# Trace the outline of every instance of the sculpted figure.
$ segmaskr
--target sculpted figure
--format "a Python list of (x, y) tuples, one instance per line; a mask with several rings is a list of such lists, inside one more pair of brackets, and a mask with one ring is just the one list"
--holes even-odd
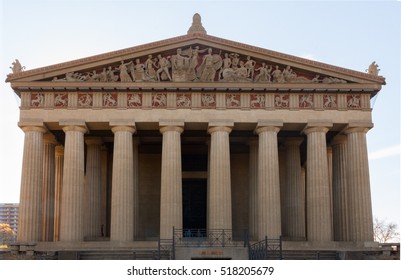
[(102, 82), (107, 82), (107, 72), (106, 68), (103, 68), (103, 70), (99, 75), (99, 81)]
[(158, 66), (159, 68), (156, 73), (158, 81), (163, 80), (169, 79), (170, 81), (172, 80), (170, 75), (169, 73), (170, 63), (167, 58), (162, 57), (159, 53), (158, 58)]
[(247, 77), (251, 79), (252, 81), (254, 77), (254, 69), (255, 71), (256, 62), (253, 60), (252, 60), (250, 56), (247, 56), (247, 61), (245, 63), (245, 67), (247, 70)]
[(237, 81), (249, 81), (248, 76), (248, 70), (245, 66), (245, 63), (242, 61), (239, 62), (240, 66), (239, 68), (235, 70), (236, 78)]
[(94, 71), (93, 69), (93, 72), (88, 72), (86, 76), (86, 81), (91, 82), (98, 82), (100, 79), (100, 74), (97, 74), (95, 69)]
[(379, 70), (380, 72), (379, 66), (374, 60), (369, 66), (367, 70), (364, 71), (366, 71), (370, 74), (377, 76), (378, 76)]
[(230, 54), (232, 65), (231, 63), (231, 67), (234, 71), (235, 70), (238, 68), (239, 62), (239, 55), (236, 53), (232, 53)]
[(120, 81), (123, 82), (132, 82), (132, 80), (128, 72), (127, 64), (128, 65), (132, 64), (132, 62), (131, 62), (124, 64), (124, 61), (121, 61), (121, 64), (118, 69), (119, 69), (120, 73)]
[(300, 99), (299, 106), (304, 108), (311, 107), (313, 106), (312, 95), (310, 94), (303, 94), (305, 95), (301, 95)]
[(280, 70), (278, 65), (276, 65), (275, 70), (272, 72), (273, 80), (274, 83), (283, 83), (285, 81), (281, 70)]
[(284, 96), (280, 95), (276, 95), (275, 98), (275, 107), (288, 107), (289, 103), (288, 99), (285, 99)]
[(186, 74), (189, 67), (189, 61), (188, 57), (186, 57), (182, 56), (182, 51), (179, 47), (179, 49), (177, 49), (177, 54), (172, 56), (171, 59), (172, 73), (172, 77), (173, 81), (186, 81)]
[(208, 50), (208, 54), (204, 55), (202, 63), (199, 67), (199, 72), (200, 80), (202, 81), (206, 81), (210, 82), (214, 81), (216, 72), (221, 66), (222, 64), (222, 60), (220, 56), (221, 55), (212, 55), (212, 50), (210, 47)]
[(140, 82), (146, 80), (145, 75), (145, 65), (141, 63), (139, 58), (138, 57), (135, 61), (136, 65), (132, 64), (131, 73), (132, 76), (134, 81), (136, 82)]
[(114, 71), (111, 66), (109, 66), (107, 71), (106, 72), (107, 82), (116, 82), (118, 79), (120, 77), (114, 74), (115, 69)]
[(262, 62), (262, 66), (256, 69), (255, 70), (255, 71), (259, 71), (259, 74), (257, 74), (254, 81), (257, 82), (271, 82), (271, 77), (270, 72), (272, 71), (272, 67), (270, 66), (268, 69), (265, 62)]
[(220, 69), (218, 76), (218, 77), (220, 81), (223, 77), (223, 74), (224, 70), (229, 69), (231, 66), (231, 58), (230, 58), (228, 53), (225, 53), (225, 56), (222, 62), (223, 62), (223, 64), (221, 68)]
[(25, 68), (25, 66), (22, 66), (18, 59), (14, 59), (16, 60), (13, 63), (12, 61), (12, 66), (9, 68), (11, 69), (13, 73), (17, 73), (22, 72)]
[(146, 75), (148, 80), (156, 80), (156, 72), (154, 68), (155, 66), (155, 62), (152, 58), (152, 55), (148, 55), (148, 59), (145, 62), (145, 73)]

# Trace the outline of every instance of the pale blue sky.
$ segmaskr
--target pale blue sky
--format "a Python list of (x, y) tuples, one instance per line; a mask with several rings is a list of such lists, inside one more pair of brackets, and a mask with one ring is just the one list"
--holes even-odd
[(387, 84), (374, 100), (373, 119), (375, 126), (368, 134), (373, 211), (374, 215), (400, 224), (400, 22), (400, 2), (392, 1), (365, 2), (361, 1), (349, 2), (345, 1), (329, 2), (319, 1), (309, 2), (293, 1), (137, 1), (61, 1), (31, 1), (5, 0), (1, 2), (1, 52), (0, 153), (0, 202), (19, 202), (20, 174), (23, 144), (23, 133), (17, 126), (19, 110), (19, 102), (9, 85), (4, 82), (12, 62), (17, 57), (27, 69), (31, 69), (116, 50), (186, 34), (194, 13), (201, 13), (203, 25), (209, 34), (215, 36), (264, 48), (320, 61), (326, 63), (363, 72), (374, 59), (380, 65), (380, 74), (386, 77)]

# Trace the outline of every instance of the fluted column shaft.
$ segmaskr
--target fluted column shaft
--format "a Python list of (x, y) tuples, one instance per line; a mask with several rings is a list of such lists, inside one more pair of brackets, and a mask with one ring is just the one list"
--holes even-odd
[(133, 203), (134, 199), (133, 178), (133, 144), (132, 135), (135, 131), (134, 127), (130, 126), (116, 126), (112, 128), (114, 135), (113, 167), (112, 176), (112, 190), (111, 213), (111, 218), (110, 241), (133, 241), (134, 233), (134, 212)]
[(371, 198), (369, 173), (368, 158), (368, 153), (366, 139), (366, 134), (369, 128), (361, 127), (350, 127), (345, 132), (348, 138), (347, 145), (347, 163), (348, 197), (349, 231), (351, 241), (373, 241), (373, 224)]
[(309, 241), (330, 241), (332, 236), (332, 228), (330, 204), (330, 193), (328, 167), (327, 157), (326, 140), (327, 127), (318, 126), (306, 128), (304, 131), (307, 136), (307, 203), (307, 237)]
[(101, 237), (101, 226), (102, 222), (101, 220), (102, 216), (101, 209), (102, 202), (101, 167), (100, 153), (102, 142), (100, 138), (92, 137), (84, 139), (87, 146), (86, 169), (85, 192), (85, 197), (84, 201), (85, 209), (85, 237)]
[(43, 218), (42, 241), (52, 241), (54, 236), (54, 209), (55, 187), (55, 147), (57, 142), (53, 134), (44, 134), (44, 143), (43, 170), (43, 194), (42, 192), (43, 200), (42, 198), (43, 203), (42, 206)]
[(259, 241), (266, 237), (270, 238), (279, 238), (281, 235), (281, 216), (280, 193), (279, 170), (278, 145), (277, 138), (277, 134), (279, 131), (279, 127), (271, 126), (261, 126), (256, 129), (256, 132), (259, 136), (258, 161), (258, 180), (257, 197), (258, 211), (257, 215), (258, 219), (258, 231), (257, 235)]
[(286, 193), (284, 205), (285, 212), (284, 215), (286, 219), (287, 236), (295, 240), (304, 239), (305, 237), (305, 190), (302, 186), (301, 179), (301, 169), (300, 146), (304, 138), (287, 138), (285, 143), (286, 149), (286, 169), (287, 173), (286, 180)]
[(21, 179), (20, 200), (19, 211), (18, 228), (17, 241), (23, 242), (28, 241), (40, 241), (41, 237), (42, 223), (42, 193), (43, 171), (43, 135), (46, 130), (44, 127), (34, 126), (26, 126), (21, 128), (25, 132)]
[(232, 218), (231, 195), (231, 184), (230, 161), (229, 134), (231, 131), (231, 127), (221, 126), (214, 126), (208, 128), (208, 133), (211, 134), (210, 151), (210, 164), (209, 166), (210, 170), (209, 177), (208, 212), (208, 223), (209, 227), (208, 230), (221, 229), (225, 229), (232, 230)]
[(63, 146), (59, 145), (55, 147), (55, 194), (54, 215), (55, 219), (54, 220), (54, 241), (59, 241), (60, 220), (61, 206), (61, 200), (62, 186), (63, 176), (64, 154), (64, 150)]
[(180, 136), (183, 131), (182, 126), (164, 126), (159, 129), (163, 136), (162, 151), (161, 182), (160, 228), (160, 239), (172, 239), (173, 227), (180, 229), (182, 229), (182, 182), (181, 153), (181, 145)]
[(83, 209), (84, 187), (84, 133), (87, 131), (85, 127), (73, 125), (69, 125), (62, 128), (65, 133), (65, 148), (63, 172), (63, 184), (61, 200), (60, 234), (59, 235), (60, 241), (83, 241), (84, 234), (83, 227)]
[(349, 241), (348, 230), (348, 222), (347, 189), (347, 137), (344, 135), (337, 135), (332, 142), (333, 172), (333, 186), (333, 227), (334, 241)]
[(256, 139), (249, 142), (249, 234), (252, 241), (257, 239), (256, 233), (257, 235), (257, 200), (258, 170), (258, 142)]
[(134, 195), (133, 199), (134, 213), (134, 240), (138, 237), (139, 233), (139, 155), (138, 153), (139, 139), (135, 137), (133, 139), (133, 189)]

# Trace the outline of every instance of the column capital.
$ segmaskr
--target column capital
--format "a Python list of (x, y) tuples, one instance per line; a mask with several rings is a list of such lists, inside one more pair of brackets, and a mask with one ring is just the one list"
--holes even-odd
[(22, 126), (21, 129), (25, 132), (35, 132), (46, 133), (47, 131), (47, 129), (43, 126)]
[(103, 139), (100, 137), (85, 137), (85, 143), (88, 145), (102, 145), (103, 143)]
[(307, 135), (313, 132), (318, 132), (327, 133), (329, 131), (329, 127), (321, 126), (315, 126), (311, 127), (305, 127), (302, 132)]
[(209, 127), (208, 129), (208, 133), (210, 134), (217, 131), (223, 131), (229, 133), (233, 130), (232, 129), (231, 127), (223, 126), (212, 126), (214, 127)]
[(80, 132), (85, 133), (88, 131), (86, 127), (86, 126), (71, 125), (67, 125), (62, 128), (64, 132), (72, 131), (76, 131)]
[(131, 126), (126, 126), (123, 125), (119, 126), (113, 126), (112, 129), (111, 129), (114, 134), (117, 132), (124, 131), (132, 133), (132, 134), (135, 133), (136, 130), (135, 127)]
[(371, 129), (367, 127), (347, 127), (344, 131), (344, 132), (347, 136), (348, 134), (357, 132), (366, 133)]
[(333, 146), (342, 144), (346, 144), (347, 140), (347, 136), (343, 134), (339, 134), (337, 135), (332, 139), (331, 144)]
[(55, 156), (63, 156), (64, 154), (64, 147), (61, 145), (57, 145), (55, 148)]
[(271, 126), (262, 126), (264, 127), (259, 127), (255, 129), (255, 133), (258, 134), (262, 133), (263, 132), (273, 132), (277, 133), (281, 130), (280, 129), (279, 127)]
[(300, 137), (287, 137), (289, 138), (285, 138), (285, 143), (284, 141), (285, 146), (297, 146), (301, 145), (301, 144), (304, 140), (304, 138)]
[(43, 137), (44, 143), (47, 144), (51, 144), (55, 145), (59, 144), (57, 140), (53, 134), (49, 133), (45, 133)]
[(182, 133), (184, 129), (182, 128), (184, 127), (176, 126), (164, 126), (160, 128), (160, 132), (163, 134), (165, 132), (170, 131), (174, 131), (180, 133)]

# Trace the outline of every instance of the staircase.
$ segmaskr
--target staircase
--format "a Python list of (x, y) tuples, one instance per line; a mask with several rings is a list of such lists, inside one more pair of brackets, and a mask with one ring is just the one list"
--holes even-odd
[(153, 260), (158, 259), (158, 254), (156, 250), (139, 250), (137, 251), (82, 251), (78, 253), (78, 259), (83, 260)]

